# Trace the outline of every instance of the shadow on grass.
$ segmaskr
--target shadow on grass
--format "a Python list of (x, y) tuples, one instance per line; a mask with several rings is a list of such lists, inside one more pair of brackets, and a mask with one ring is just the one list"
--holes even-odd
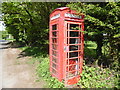
[(9, 45), (10, 48), (20, 48), (25, 46), (25, 43), (24, 43), (20, 41), (19, 42), (13, 41), (14, 42), (10, 42)]
[(19, 48), (25, 46), (25, 44), (21, 42), (12, 41), (14, 42), (9, 41), (5, 40), (7, 41), (4, 40), (4, 42), (0, 42), (1, 47), (0, 48), (1, 49), (16, 48)]
[(39, 47), (28, 47), (20, 53), (18, 58), (24, 57), (27, 56), (37, 57), (41, 56), (42, 57), (46, 57), (48, 55), (49, 45), (47, 44), (42, 45), (44, 44), (40, 45)]

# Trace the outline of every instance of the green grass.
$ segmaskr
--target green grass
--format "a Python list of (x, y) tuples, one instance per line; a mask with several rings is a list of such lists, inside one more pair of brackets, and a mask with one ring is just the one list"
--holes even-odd
[(15, 41), (15, 39), (9, 38), (5, 40), (11, 41)]
[(7, 38), (10, 34), (9, 35), (7, 31), (0, 31), (0, 40), (6, 40), (11, 41), (15, 41), (15, 38), (14, 40), (12, 36), (9, 38)]
[[(82, 76), (79, 82), (78, 81), (78, 85), (79, 85), (83, 88), (120, 88), (119, 86), (120, 82), (119, 80), (119, 76), (116, 71), (111, 70), (108, 68), (102, 69), (104, 68), (94, 67), (88, 67), (88, 66), (84, 64), (83, 69), (82, 75), (80, 76)], [(47, 80), (47, 83), (45, 87), (50, 88), (64, 88), (64, 84), (63, 83), (58, 81), (56, 78), (52, 77), (51, 76), (49, 70), (49, 63), (48, 52), (47, 47), (43, 46), (39, 47), (22, 47), (20, 48), (24, 53), (25, 56), (29, 56), (33, 57), (26, 63), (30, 64), (34, 64), (37, 61), (39, 61), (39, 65), (38, 63), (36, 70), (36, 73), (40, 78), (38, 78), (37, 83), (39, 80), (40, 82), (41, 76), (46, 82)], [(88, 42), (85, 42), (85, 56), (89, 56), (94, 57), (96, 56), (96, 50), (95, 50), (97, 46), (95, 42), (90, 41), (86, 41)]]
[(39, 77), (37, 81), (36, 79), (36, 82), (40, 81), (41, 77), (48, 83), (43, 87), (46, 88), (63, 88), (64, 87), (63, 83), (59, 82), (56, 78), (52, 77), (51, 76), (49, 70), (49, 60), (47, 46), (45, 45), (46, 46), (36, 47), (22, 47), (19, 49), (23, 51), (22, 54), (24, 51), (24, 56), (31, 56), (32, 58), (27, 61), (27, 64), (33, 64), (37, 61), (40, 63), (38, 64), (36, 69), (36, 73), (40, 78)]
[[(47, 56), (46, 59), (45, 57), (37, 67), (37, 74), (40, 78), (41, 76), (46, 82), (47, 80), (47, 85), (45, 86), (48, 86), (44, 88), (64, 88), (64, 84), (63, 83), (58, 81), (56, 78), (52, 77), (51, 77), (49, 69), (49, 59)], [(39, 80), (39, 79), (38, 78), (38, 80)]]
[(96, 49), (97, 48), (97, 44), (95, 42), (91, 41), (86, 41), (84, 42), (87, 48), (90, 49)]
[(119, 83), (120, 85), (119, 77), (120, 75), (116, 72), (113, 70), (108, 69), (110, 68), (105, 68), (105, 69), (98, 67), (88, 67), (88, 66), (84, 64), (83, 69), (81, 76), (82, 76), (79, 82), (78, 81), (78, 85), (79, 85), (83, 88), (120, 88)]
[(24, 52), (24, 56), (28, 56), (37, 57), (46, 57), (48, 54), (48, 48), (46, 46), (42, 46), (40, 47), (21, 47), (20, 49)]
[(29, 47), (27, 46), (25, 46), (23, 47), (18, 48), (23, 51)]
[(2, 40), (2, 32), (0, 30), (0, 40)]
[(44, 48), (38, 47), (32, 47), (24, 46), (26, 47), (22, 47), (18, 48), (23, 51), (20, 53), (24, 56), (29, 56), (33, 58), (30, 58), (27, 62), (27, 64), (33, 64), (37, 61), (42, 62), (40, 61), (44, 60), (44, 57), (45, 59), (48, 55), (48, 52), (46, 48), (48, 48), (44, 46)]
[(97, 44), (95, 42), (89, 41), (85, 41), (84, 44), (85, 42), (85, 46), (84, 50), (85, 56), (91, 57), (95, 58), (96, 56), (96, 52)]

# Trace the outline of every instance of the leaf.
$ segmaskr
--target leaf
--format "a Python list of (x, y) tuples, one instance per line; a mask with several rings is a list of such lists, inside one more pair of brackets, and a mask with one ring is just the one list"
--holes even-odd
[(89, 32), (87, 31), (79, 31), (82, 32), (85, 34)]
[(115, 35), (112, 37), (116, 38), (120, 37), (120, 33)]
[(97, 32), (89, 32), (88, 35), (92, 35), (90, 36), (97, 34)]

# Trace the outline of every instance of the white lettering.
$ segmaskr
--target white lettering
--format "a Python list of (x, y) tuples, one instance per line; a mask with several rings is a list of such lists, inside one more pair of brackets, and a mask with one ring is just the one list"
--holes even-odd
[(65, 13), (65, 17), (70, 17), (77, 18), (81, 19), (83, 17), (80, 16), (68, 13)]
[(60, 14), (58, 14), (52, 17), (51, 18), (50, 20), (52, 20), (60, 17)]

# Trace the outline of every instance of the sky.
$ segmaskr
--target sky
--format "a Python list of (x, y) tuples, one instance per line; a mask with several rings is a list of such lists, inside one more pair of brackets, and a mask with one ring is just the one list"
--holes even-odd
[(4, 21), (2, 21), (2, 14), (0, 10), (0, 31), (4, 31), (5, 30)]
[(4, 31), (5, 30), (4, 21), (0, 21), (0, 31)]

